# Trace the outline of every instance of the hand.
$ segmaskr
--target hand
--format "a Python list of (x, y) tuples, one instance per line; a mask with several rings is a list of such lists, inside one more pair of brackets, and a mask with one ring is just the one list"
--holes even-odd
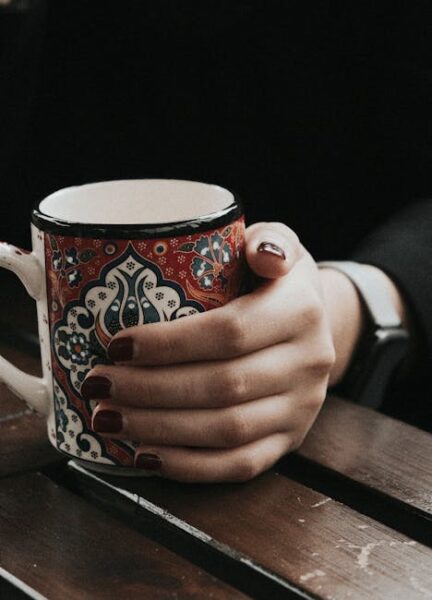
[(117, 362), (114, 366), (98, 365), (91, 371), (83, 385), (82, 392), (88, 398), (101, 400), (93, 414), (92, 426), (98, 432), (109, 437), (139, 440), (141, 444), (136, 453), (135, 465), (169, 478), (184, 481), (245, 481), (269, 468), (282, 456), (300, 445), (315, 419), (325, 398), (329, 376), (335, 357), (330, 325), (324, 303), (320, 276), (314, 261), (290, 229), (279, 223), (258, 223), (246, 230), (246, 256), (249, 266), (258, 276), (266, 278), (258, 288), (220, 308), (169, 323), (159, 323), (122, 330), (111, 342), (108, 353)]

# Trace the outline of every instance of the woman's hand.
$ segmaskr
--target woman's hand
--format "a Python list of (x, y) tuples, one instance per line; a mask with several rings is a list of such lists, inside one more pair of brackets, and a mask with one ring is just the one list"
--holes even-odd
[(282, 456), (300, 445), (315, 419), (324, 401), (335, 354), (329, 318), (325, 307), (320, 275), (314, 261), (290, 229), (280, 223), (258, 223), (246, 230), (246, 255), (249, 266), (263, 280), (257, 289), (220, 308), (172, 322), (130, 328), (117, 334), (110, 344), (109, 354), (116, 364), (112, 366), (99, 365), (90, 372), (83, 385), (82, 392), (87, 398), (100, 401), (93, 414), (92, 425), (95, 431), (112, 438), (140, 440), (135, 459), (136, 466), (180, 481), (245, 481), (268, 469)]

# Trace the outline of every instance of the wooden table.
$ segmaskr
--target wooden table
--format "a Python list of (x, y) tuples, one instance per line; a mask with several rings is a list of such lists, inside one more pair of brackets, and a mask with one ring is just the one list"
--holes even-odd
[[(329, 398), (301, 450), (280, 462), (273, 470), (246, 484), (186, 485), (154, 478), (139, 479), (113, 478), (87, 473), (72, 463), (68, 463), (48, 445), (43, 421), (2, 386), (0, 394), (0, 598), (6, 600), (17, 598), (80, 599), (239, 598), (416, 599), (432, 598), (432, 435), (337, 398)], [(0, 350), (27, 371), (38, 373), (38, 358), (15, 346), (3, 345)]]

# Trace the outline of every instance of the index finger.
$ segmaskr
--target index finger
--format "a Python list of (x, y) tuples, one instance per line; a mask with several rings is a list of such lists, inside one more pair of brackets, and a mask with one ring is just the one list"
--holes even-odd
[(294, 270), (284, 278), (268, 282), (250, 294), (238, 298), (222, 307), (169, 322), (148, 324), (129, 328), (121, 331), (113, 339), (108, 348), (108, 354), (113, 362), (147, 366), (209, 360), (229, 359), (285, 341), (294, 336), (312, 321), (315, 316), (319, 318), (319, 300), (311, 286), (295, 285), (291, 293), (287, 291), (289, 279), (294, 276)]

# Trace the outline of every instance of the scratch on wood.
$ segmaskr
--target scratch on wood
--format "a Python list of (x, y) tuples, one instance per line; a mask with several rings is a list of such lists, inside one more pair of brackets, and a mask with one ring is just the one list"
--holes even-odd
[(316, 508), (323, 505), (332, 500), (332, 498), (328, 497), (312, 505), (311, 504), (311, 508)]
[(412, 540), (410, 541), (396, 541), (394, 540), (389, 542), (383, 541), (371, 542), (363, 546), (361, 546), (350, 543), (347, 544), (349, 548), (359, 550), (359, 553), (357, 557), (357, 563), (360, 568), (370, 574), (374, 573), (369, 568), (369, 560), (371, 552), (376, 548), (383, 545), (387, 544), (391, 547), (401, 544), (411, 546), (416, 545), (416, 542)]
[(387, 542), (382, 541), (377, 542), (371, 542), (363, 546), (361, 546), (350, 543), (347, 544), (350, 549), (358, 550), (359, 551), (356, 562), (360, 569), (365, 570), (369, 575), (373, 574), (373, 571), (369, 569), (369, 560), (371, 552), (377, 547), (381, 546)]
[(309, 579), (315, 579), (315, 577), (325, 577), (325, 572), (320, 570), (322, 569), (315, 569), (315, 571), (311, 571), (308, 573), (303, 574), (305, 575), (300, 575), (300, 580), (303, 584), (305, 581), (309, 581)]
[(318, 577), (322, 577), (326, 575), (326, 573), (319, 569), (315, 570), (307, 573), (300, 576), (300, 580), (301, 582), (305, 582), (311, 579)]
[(382, 542), (371, 542), (360, 548), (360, 552), (357, 559), (357, 562), (361, 569), (366, 569), (369, 565), (369, 558), (372, 551), (378, 546), (382, 544)]

